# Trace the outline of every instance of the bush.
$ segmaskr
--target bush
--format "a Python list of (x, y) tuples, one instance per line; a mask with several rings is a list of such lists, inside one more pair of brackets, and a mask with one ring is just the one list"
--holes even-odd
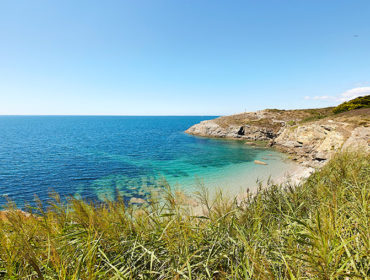
[(370, 95), (366, 95), (368, 96), (359, 97), (349, 101), (343, 103), (339, 105), (333, 109), (333, 113), (337, 114), (342, 112), (349, 111), (362, 108), (369, 108), (370, 106)]

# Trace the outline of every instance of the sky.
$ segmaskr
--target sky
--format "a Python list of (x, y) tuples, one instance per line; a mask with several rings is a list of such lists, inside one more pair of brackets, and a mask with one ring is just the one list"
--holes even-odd
[(285, 109), (327, 107), (360, 95), (370, 94), (370, 0), (229, 0), (138, 0), (82, 1), (0, 0), (0, 115), (33, 115), (224, 115), (267, 108)]

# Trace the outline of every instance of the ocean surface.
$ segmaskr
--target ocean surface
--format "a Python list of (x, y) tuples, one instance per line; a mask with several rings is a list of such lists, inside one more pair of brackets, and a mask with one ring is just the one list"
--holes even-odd
[[(201, 138), (188, 135), (183, 132), (190, 126), (203, 120), (215, 118), (213, 116), (157, 117), (104, 116), (0, 116), (0, 205), (4, 205), (9, 198), (20, 206), (33, 201), (36, 196), (43, 201), (48, 200), (50, 192), (55, 191), (63, 197), (71, 196), (95, 200), (114, 199), (121, 194), (127, 201), (132, 197), (146, 197), (149, 187), (157, 185), (165, 179), (172, 187), (179, 188), (187, 192), (193, 192), (202, 184), (206, 185), (211, 191), (220, 187), (230, 192), (242, 191), (255, 186), (256, 179), (267, 180), (269, 176), (280, 176), (291, 167), (291, 163), (287, 161), (283, 155), (273, 150), (250, 147), (241, 141), (222, 140)], [(267, 162), (267, 166), (257, 165), (252, 162), (257, 159)]]

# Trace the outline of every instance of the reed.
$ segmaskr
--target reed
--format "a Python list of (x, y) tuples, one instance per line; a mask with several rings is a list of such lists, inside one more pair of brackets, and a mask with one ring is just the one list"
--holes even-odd
[(15, 205), (9, 204), (6, 219), (0, 220), (0, 279), (7, 279), (267, 279), (370, 279), (370, 232), (369, 228), (370, 176), (369, 155), (345, 152), (333, 158), (327, 165), (310, 176), (303, 184), (286, 186), (270, 184), (266, 187), (260, 187), (256, 194), (248, 194), (243, 202), (224, 196), (221, 191), (212, 199), (203, 187), (194, 197), (203, 210), (202, 214), (194, 215), (192, 208), (184, 203), (183, 195), (168, 188), (164, 196), (151, 195), (145, 205), (127, 205), (122, 199), (102, 204), (73, 199), (63, 202), (56, 193), (48, 204), (28, 208), (34, 213), (28, 217), (15, 209)]

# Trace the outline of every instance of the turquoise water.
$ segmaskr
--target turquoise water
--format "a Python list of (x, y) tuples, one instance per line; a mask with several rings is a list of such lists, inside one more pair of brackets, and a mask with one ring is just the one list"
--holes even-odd
[[(200, 181), (212, 190), (218, 187), (234, 192), (254, 186), (257, 178), (265, 180), (271, 175), (278, 176), (291, 167), (282, 154), (269, 150), (250, 147), (242, 142), (201, 138), (187, 135), (183, 131), (194, 124), (213, 117), (108, 117), (72, 116), (1, 116), (0, 123), (0, 204), (5, 204), (7, 196), (19, 205), (33, 201), (35, 194), (44, 202), (48, 199), (50, 191), (55, 191), (64, 196), (73, 196), (96, 200), (108, 199), (113, 200), (119, 195), (123, 195), (127, 200), (133, 197), (145, 197), (149, 191), (145, 186), (151, 187), (164, 178), (173, 186), (190, 192), (196, 190)], [(256, 165), (252, 162), (256, 159), (262, 160), (270, 164), (266, 166)]]

